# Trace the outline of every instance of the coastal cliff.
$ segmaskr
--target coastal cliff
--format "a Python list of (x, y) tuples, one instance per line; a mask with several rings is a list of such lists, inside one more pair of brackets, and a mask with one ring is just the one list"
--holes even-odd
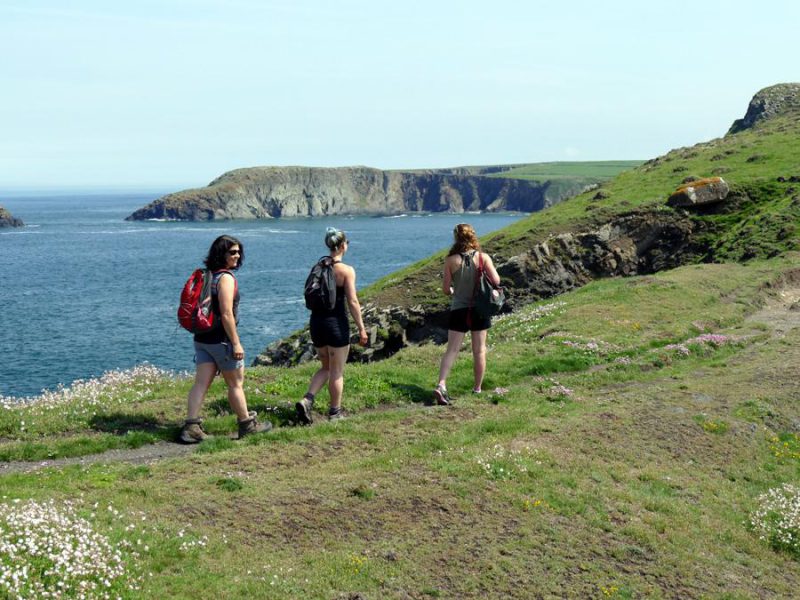
[(258, 219), (278, 217), (315, 216), (342, 214), (380, 215), (420, 212), (507, 211), (535, 212), (584, 191), (587, 185), (585, 179), (577, 179), (570, 185), (551, 186), (551, 182), (489, 176), (491, 172), (501, 171), (511, 167), (478, 168), (414, 171), (386, 171), (365, 167), (321, 168), (302, 167), (251, 167), (227, 172), (203, 188), (190, 189), (167, 195), (134, 212), (126, 220), (168, 219), (198, 221), (232, 219)]

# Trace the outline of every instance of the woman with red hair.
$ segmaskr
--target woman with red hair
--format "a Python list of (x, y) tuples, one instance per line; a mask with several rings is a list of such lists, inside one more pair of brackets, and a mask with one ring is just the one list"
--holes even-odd
[(458, 224), (454, 230), (454, 242), (444, 264), (442, 287), (443, 292), (451, 297), (447, 349), (441, 361), (438, 382), (433, 393), (433, 399), (436, 404), (447, 405), (452, 403), (446, 385), (447, 377), (457, 357), (467, 331), (471, 332), (474, 380), (473, 393), (480, 393), (486, 366), (486, 348), (487, 332), (491, 325), (491, 318), (481, 317), (473, 310), (479, 264), (492, 285), (499, 286), (500, 278), (489, 255), (482, 252), (474, 228), (468, 224)]

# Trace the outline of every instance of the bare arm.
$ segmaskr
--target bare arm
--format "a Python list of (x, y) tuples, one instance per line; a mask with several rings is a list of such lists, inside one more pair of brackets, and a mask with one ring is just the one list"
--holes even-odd
[(233, 347), (233, 359), (240, 360), (244, 358), (244, 351), (239, 338), (233, 309), (235, 284), (233, 276), (224, 273), (220, 278), (218, 284), (218, 300), (220, 309), (222, 325)]
[(452, 285), (452, 276), (451, 267), (452, 261), (449, 255), (445, 260), (443, 272), (442, 286), (442, 290), (445, 295), (449, 296), (453, 294)]
[(498, 274), (491, 258), (488, 254), (482, 252), (481, 254), (483, 262), (483, 267), (489, 280), (493, 285), (498, 286), (500, 285), (500, 278)]
[(356, 274), (353, 268), (348, 266), (345, 273), (344, 282), (345, 294), (347, 299), (349, 310), (357, 326), (359, 334), (359, 343), (363, 346), (367, 345), (368, 338), (361, 312), (361, 307), (357, 296), (356, 285)]

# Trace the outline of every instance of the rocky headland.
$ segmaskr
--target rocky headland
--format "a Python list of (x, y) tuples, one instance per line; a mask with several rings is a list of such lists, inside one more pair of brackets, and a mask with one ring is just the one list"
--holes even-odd
[(751, 128), (762, 122), (784, 115), (800, 112), (800, 83), (785, 83), (767, 87), (760, 91), (753, 97), (743, 118), (735, 120), (728, 132), (728, 136)]
[(321, 168), (293, 166), (289, 167), (256, 167), (239, 169), (225, 173), (205, 187), (177, 192), (160, 198), (131, 214), (126, 220), (142, 220), (155, 219), (201, 221), (228, 219), (259, 219), (279, 217), (315, 216), (343, 214), (356, 215), (385, 215), (420, 212), (508, 211), (535, 212), (584, 191), (587, 185), (585, 178), (576, 178), (572, 184), (552, 186), (550, 181), (537, 181), (497, 176), (511, 166), (477, 167), (414, 171), (387, 171), (366, 167)]
[(9, 227), (21, 227), (25, 225), (22, 220), (13, 216), (8, 210), (1, 206), (0, 207), (0, 228)]

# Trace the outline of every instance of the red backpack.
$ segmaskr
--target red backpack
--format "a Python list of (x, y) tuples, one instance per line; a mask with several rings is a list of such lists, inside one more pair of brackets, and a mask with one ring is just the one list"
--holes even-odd
[[(207, 332), (217, 327), (220, 320), (212, 309), (213, 304), (211, 290), (214, 273), (207, 269), (196, 269), (189, 278), (182, 289), (177, 315), (179, 323), (183, 328), (194, 334)], [(234, 295), (239, 284), (234, 278)], [(217, 272), (230, 272), (225, 269)]]

